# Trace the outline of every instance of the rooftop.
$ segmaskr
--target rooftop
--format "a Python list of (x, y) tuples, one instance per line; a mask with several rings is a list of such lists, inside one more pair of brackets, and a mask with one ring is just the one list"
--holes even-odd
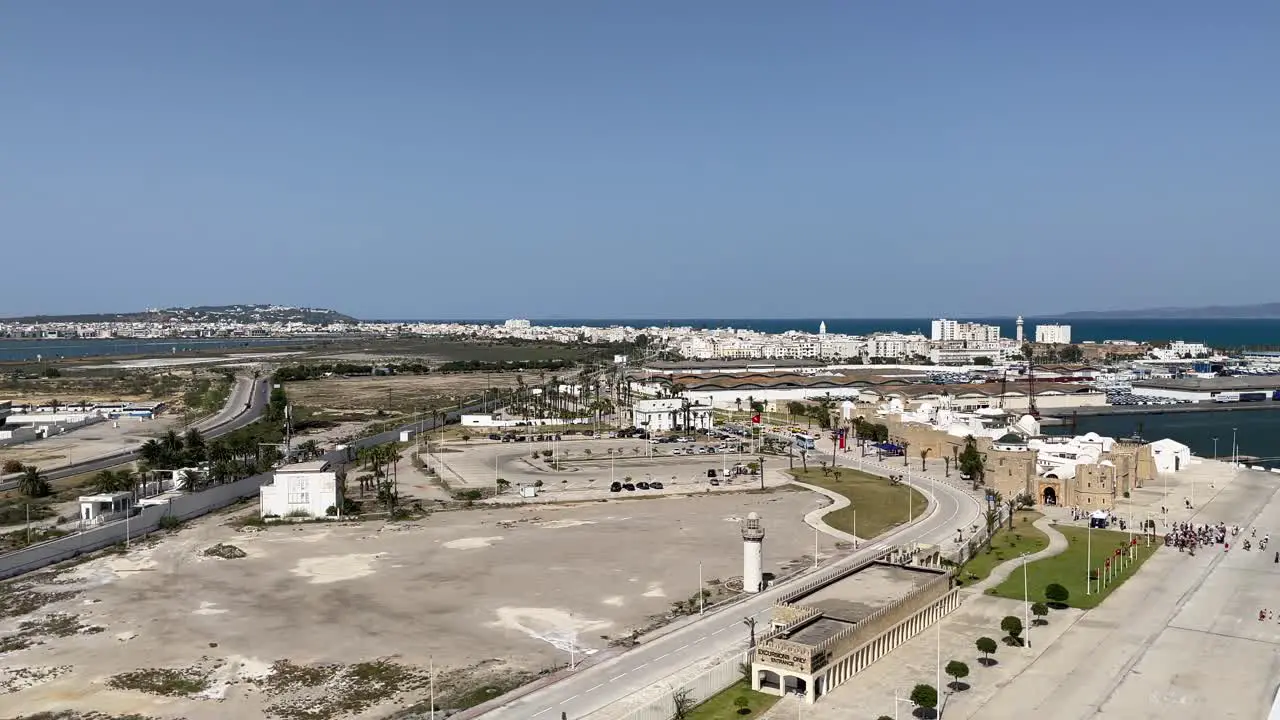
[(313, 460), (313, 461), (293, 463), (284, 465), (277, 469), (277, 472), (295, 473), (316, 472), (323, 472), (329, 469), (330, 463), (325, 460)]
[(875, 564), (842, 579), (794, 602), (794, 604), (818, 610), (822, 615), (816, 620), (805, 624), (783, 639), (813, 646), (856, 624), (882, 608), (891, 604), (922, 584), (938, 577), (937, 573), (887, 565)]
[(1280, 389), (1280, 376), (1249, 376), (1241, 377), (1183, 378), (1143, 380), (1132, 384), (1136, 387), (1143, 387), (1157, 389), (1212, 392), (1218, 391), (1265, 390)]

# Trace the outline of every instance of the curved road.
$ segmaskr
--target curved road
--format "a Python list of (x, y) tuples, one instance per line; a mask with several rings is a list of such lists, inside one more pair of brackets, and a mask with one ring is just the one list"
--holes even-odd
[[(238, 376), (227, 402), (217, 413), (193, 425), (210, 439), (230, 433), (257, 420), (265, 410), (269, 396), (270, 379), (256, 379)], [(139, 451), (136, 447), (79, 462), (42, 473), (46, 479), (52, 481), (111, 468), (134, 461), (138, 456)], [(16, 479), (0, 483), (0, 490), (6, 490), (17, 486)]]
[[(559, 720), (563, 712), (572, 720), (579, 720), (612, 703), (644, 689), (661, 684), (672, 674), (690, 665), (735, 649), (746, 651), (748, 639), (743, 617), (755, 617), (761, 626), (766, 628), (773, 603), (789, 589), (789, 583), (774, 588), (602, 662), (582, 669), (567, 678), (511, 701), (482, 715), (487, 720)], [(926, 495), (934, 488), (936, 497), (927, 516), (911, 525), (878, 537), (837, 564), (845, 565), (863, 562), (879, 555), (892, 546), (913, 543), (945, 544), (953, 540), (957, 528), (969, 526), (977, 520), (981, 509), (977, 500), (965, 489), (943, 481), (922, 483), (918, 477), (911, 482)], [(886, 475), (899, 472), (897, 468), (864, 461), (862, 469), (873, 474)], [(856, 466), (856, 460), (841, 456), (839, 465)]]

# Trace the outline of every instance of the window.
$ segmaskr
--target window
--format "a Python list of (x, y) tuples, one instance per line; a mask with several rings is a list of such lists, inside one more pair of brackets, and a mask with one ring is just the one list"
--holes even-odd
[(307, 478), (290, 478), (289, 485), (288, 504), (293, 505), (309, 505), (309, 484)]

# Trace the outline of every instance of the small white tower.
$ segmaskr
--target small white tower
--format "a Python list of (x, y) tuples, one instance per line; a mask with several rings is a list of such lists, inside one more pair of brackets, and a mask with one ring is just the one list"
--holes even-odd
[(756, 512), (750, 512), (742, 527), (742, 533), (744, 545), (743, 588), (745, 593), (755, 593), (764, 590), (762, 547), (765, 534), (759, 516)]
[(826, 332), (827, 332), (826, 328), (825, 321), (821, 321), (820, 324), (818, 334), (821, 336), (825, 336)]
[(1019, 315), (1016, 319), (1016, 341), (1020, 348), (1024, 342), (1024, 319)]

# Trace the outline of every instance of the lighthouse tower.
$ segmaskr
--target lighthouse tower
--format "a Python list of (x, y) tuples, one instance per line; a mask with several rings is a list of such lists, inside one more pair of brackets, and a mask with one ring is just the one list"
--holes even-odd
[(744, 546), (743, 586), (744, 592), (753, 593), (762, 591), (764, 587), (762, 549), (765, 532), (761, 524), (759, 516), (756, 512), (750, 512), (742, 527), (742, 534)]
[(1021, 315), (1016, 317), (1016, 341), (1020, 348), (1024, 341), (1024, 321)]

